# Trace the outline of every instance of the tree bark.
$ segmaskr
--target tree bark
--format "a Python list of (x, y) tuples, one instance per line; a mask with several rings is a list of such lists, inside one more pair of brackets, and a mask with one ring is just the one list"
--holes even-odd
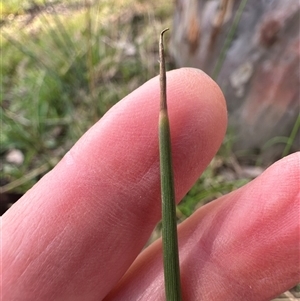
[[(239, 153), (252, 153), (256, 151), (262, 152), (264, 161), (270, 163), (279, 157), (285, 148), (287, 139), (290, 135), (299, 117), (299, 94), (300, 81), (299, 68), (300, 64), (299, 35), (300, 24), (299, 20), (300, 2), (293, 0), (248, 0), (245, 7), (239, 10), (244, 0), (177, 0), (176, 4), (170, 49), (177, 65), (195, 67), (202, 69), (216, 80), (226, 97), (229, 114), (229, 127), (233, 129), (235, 137), (234, 149)], [(293, 141), (292, 151), (298, 150), (300, 146), (300, 135), (298, 129), (298, 133)], [(240, 11), (240, 19), (235, 30), (233, 30), (234, 24), (237, 20)], [(233, 36), (228, 43), (225, 39), (234, 32)], [(223, 53), (225, 58), (221, 63)], [(218, 63), (221, 67), (218, 71)]]

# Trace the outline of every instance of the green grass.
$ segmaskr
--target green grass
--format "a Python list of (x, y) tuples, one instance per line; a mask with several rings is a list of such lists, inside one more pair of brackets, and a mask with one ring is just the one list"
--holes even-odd
[[(111, 2), (106, 0), (92, 6), (88, 6), (88, 1), (77, 1), (80, 5), (75, 10), (66, 6), (62, 14), (54, 12), (60, 7), (54, 5), (50, 15), (41, 5), (31, 22), (26, 22), (30, 15), (6, 19), (6, 24), (1, 29), (1, 105), (0, 109), (2, 129), (0, 133), (1, 157), (3, 163), (1, 171), (1, 184), (9, 184), (1, 188), (3, 193), (8, 190), (24, 193), (67, 152), (83, 133), (120, 99), (157, 74), (158, 69), (157, 56), (158, 58), (157, 39), (159, 31), (171, 22), (171, 0), (162, 5), (157, 2), (150, 4), (132, 0)], [(20, 149), (25, 157), (22, 167), (5, 162), (5, 154), (12, 149)], [(2, 2), (2, 10), (9, 14), (24, 12), (25, 2), (15, 1), (8, 4)], [(47, 164), (48, 168), (39, 168)], [(38, 171), (42, 173), (33, 177)]]

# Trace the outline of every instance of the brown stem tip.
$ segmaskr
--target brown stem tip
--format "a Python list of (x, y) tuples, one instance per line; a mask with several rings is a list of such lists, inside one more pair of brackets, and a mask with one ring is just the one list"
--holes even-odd
[(163, 36), (165, 32), (169, 30), (169, 28), (167, 28), (163, 30), (160, 35), (159, 48), (160, 69), (160, 109), (163, 110), (167, 110), (167, 106), (166, 87), (166, 75), (165, 60), (164, 53)]

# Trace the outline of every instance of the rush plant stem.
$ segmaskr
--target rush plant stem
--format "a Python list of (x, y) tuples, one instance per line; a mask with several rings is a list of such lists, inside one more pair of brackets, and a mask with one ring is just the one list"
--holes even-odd
[(167, 108), (166, 85), (166, 74), (164, 53), (163, 36), (168, 29), (166, 29), (161, 32), (159, 45), (160, 67), (160, 102), (159, 125), (159, 143), (160, 163), (161, 185), (162, 207), (162, 233), (163, 253), (164, 273), (165, 289), (166, 301), (182, 301), (181, 294), (179, 260), (177, 230), (175, 197), (173, 173), (172, 164), (170, 130)]

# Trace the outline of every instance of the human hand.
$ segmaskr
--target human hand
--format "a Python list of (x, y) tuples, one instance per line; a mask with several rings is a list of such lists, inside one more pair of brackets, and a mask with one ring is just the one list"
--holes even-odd
[[(45, 176), (13, 206), (3, 215), (1, 224), (2, 242), (2, 297), (4, 301), (29, 300), (53, 301), (128, 300), (164, 300), (161, 240), (155, 242), (139, 255), (154, 227), (160, 219), (160, 191), (158, 143), (159, 83), (157, 78), (151, 80), (117, 104), (95, 125), (85, 134), (54, 169)], [(247, 185), (201, 208), (178, 227), (183, 301), (212, 300), (250, 301), (269, 300), (299, 282), (300, 269), (299, 258), (299, 171), (300, 153), (296, 153), (276, 163), (263, 174)], [(208, 164), (220, 146), (226, 127), (226, 107), (222, 94), (217, 86), (208, 76), (196, 69), (180, 69), (168, 73), (168, 101), (172, 140), (176, 194), (177, 202), (184, 196)]]

